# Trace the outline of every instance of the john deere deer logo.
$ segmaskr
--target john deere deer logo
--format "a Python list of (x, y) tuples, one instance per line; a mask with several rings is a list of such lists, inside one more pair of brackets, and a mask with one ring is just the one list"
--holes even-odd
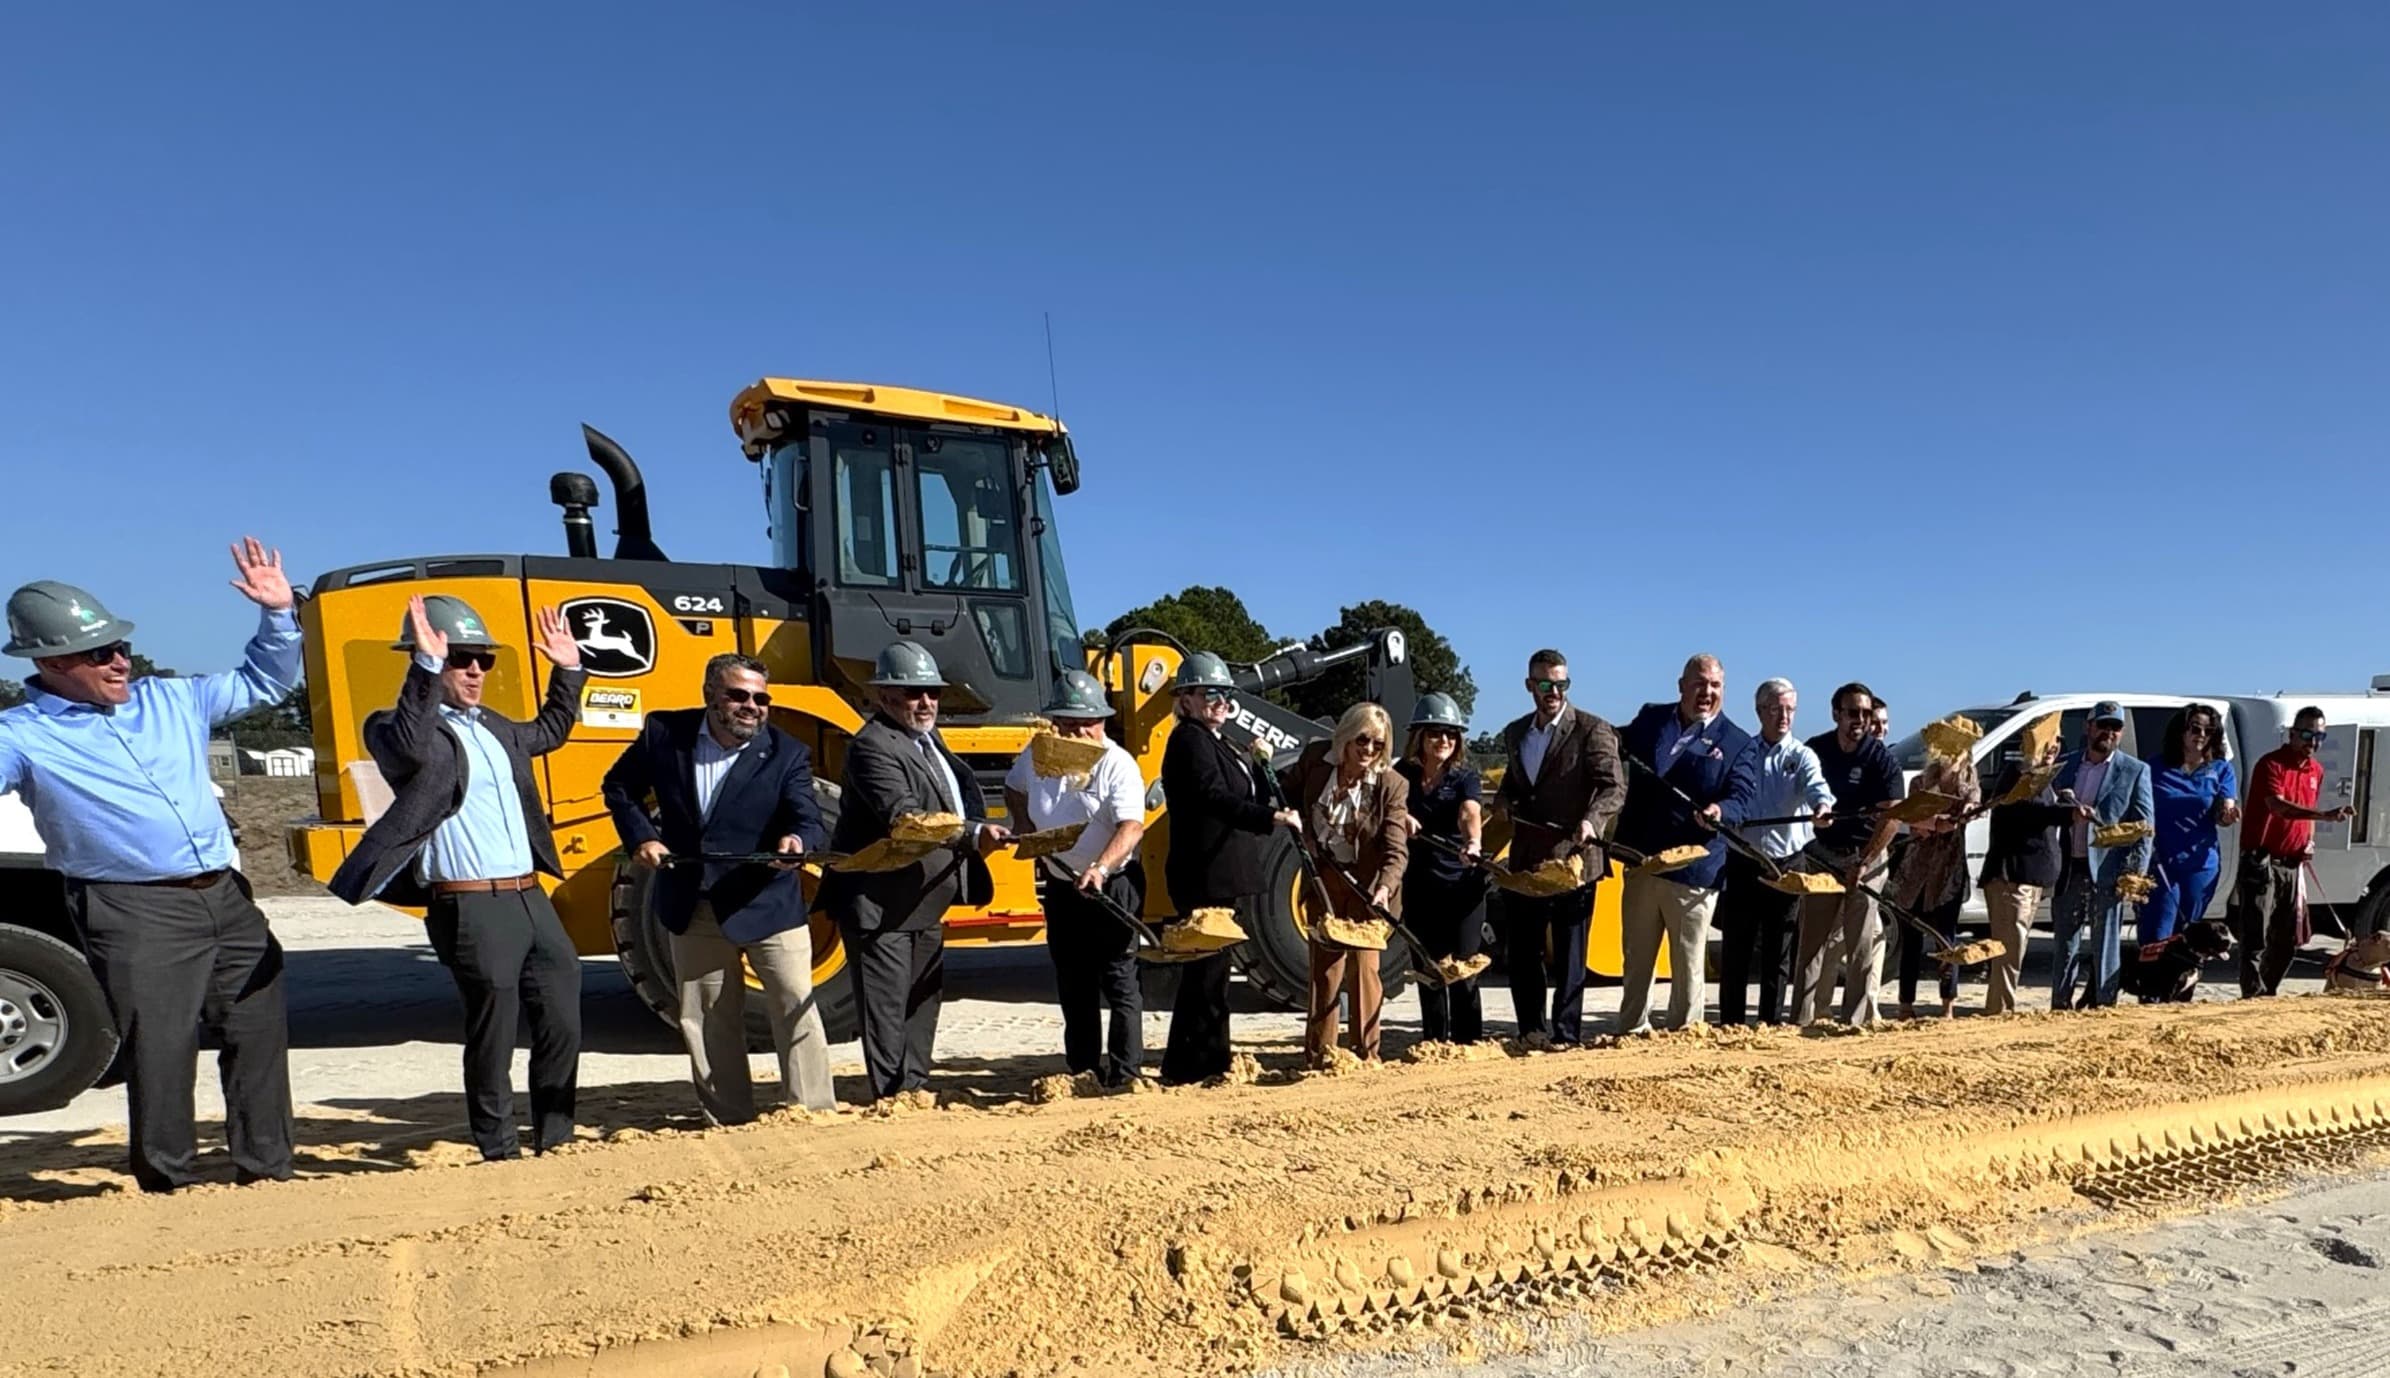
[(638, 605), (612, 598), (584, 598), (564, 602), (560, 611), (581, 650), (584, 667), (592, 676), (614, 678), (636, 677), (652, 670), (655, 654), (655, 631), (648, 611)]

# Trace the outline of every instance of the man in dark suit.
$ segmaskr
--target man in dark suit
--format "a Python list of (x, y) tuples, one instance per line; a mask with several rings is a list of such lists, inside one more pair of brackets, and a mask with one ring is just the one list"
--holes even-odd
[(1701, 1019), (1707, 943), (1726, 860), (1725, 837), (1713, 826), (1733, 788), (1732, 773), (1751, 737), (1722, 713), (1724, 675), (1716, 656), (1695, 655), (1683, 667), (1678, 701), (1647, 704), (1621, 734), (1621, 749), (1652, 772), (1635, 772), (1629, 784), (1615, 840), (1647, 857), (1678, 846), (1703, 846), (1709, 854), (1690, 866), (1662, 874), (1631, 873), (1624, 879), (1621, 910), (1624, 986), (1617, 1028), (1622, 1033), (1647, 1033), (1655, 1026), (1648, 1013), (1660, 944), (1667, 941), (1671, 967), (1670, 1002), (1658, 1026), (1674, 1030)]
[(555, 609), (539, 609), (534, 649), (555, 667), (541, 712), (531, 722), (516, 722), (481, 707), (485, 680), (500, 652), (489, 626), (461, 598), (415, 596), (397, 648), (413, 656), (395, 708), (367, 718), (363, 741), (395, 796), (330, 881), (332, 892), (355, 905), (374, 898), (426, 906), (426, 936), (457, 984), (466, 1014), (464, 1077), (471, 1134), (486, 1160), (517, 1157), (510, 1064), (520, 1014), (528, 1013), (531, 1030), (530, 1084), (536, 1153), (572, 1138), (581, 1024), (579, 958), (537, 876), (562, 878), (561, 863), (529, 760), (563, 746), (578, 718), (583, 675), (578, 645)]
[(1504, 729), (1506, 768), (1496, 798), (1514, 822), (1509, 865), (1524, 870), (1572, 853), (1584, 856), (1586, 885), (1563, 895), (1545, 898), (1506, 896), (1508, 976), (1521, 1037), (1546, 1032), (1546, 943), (1551, 947), (1549, 1039), (1557, 1046), (1581, 1042), (1586, 943), (1595, 888), (1608, 864), (1600, 839), (1623, 805), (1625, 786), (1615, 730), (1604, 719), (1569, 705), (1570, 676), (1566, 659), (1558, 650), (1542, 649), (1532, 655), (1525, 684), (1537, 703), (1534, 711)]
[(714, 656), (705, 667), (702, 708), (653, 713), (604, 779), (603, 796), (625, 847), (639, 864), (655, 872), (648, 901), (669, 933), (680, 1025), (700, 1103), (713, 1124), (744, 1123), (755, 1116), (746, 1045), (744, 960), (762, 984), (786, 1102), (821, 1111), (835, 1107), (826, 1035), (813, 995), (811, 926), (794, 861), (771, 865), (697, 860), (704, 855), (773, 853), (793, 857), (827, 846), (806, 747), (767, 721), (771, 700), (766, 666), (741, 654)]
[(983, 857), (1011, 838), (1008, 830), (987, 821), (981, 788), (970, 768), (948, 749), (936, 730), (940, 698), (946, 685), (931, 654), (916, 643), (901, 640), (881, 651), (872, 681), (876, 710), (847, 749), (833, 851), (853, 853), (890, 836), (897, 819), (908, 814), (954, 813), (968, 821), (960, 846), (939, 849), (900, 869), (878, 873), (832, 872), (821, 889), (817, 905), (836, 921), (855, 974), (861, 1038), (872, 1100), (925, 1088), (942, 992), (943, 918), (949, 906), (986, 903), (993, 885)]

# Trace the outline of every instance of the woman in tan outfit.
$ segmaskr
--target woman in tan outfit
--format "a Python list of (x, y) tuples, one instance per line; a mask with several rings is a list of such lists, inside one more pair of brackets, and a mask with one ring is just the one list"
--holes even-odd
[[(1329, 741), (1311, 743), (1285, 775), (1288, 803), (1301, 815), (1304, 840), (1337, 917), (1357, 921), (1373, 920), (1370, 905), (1398, 914), (1408, 850), (1407, 782), (1390, 767), (1391, 721), (1377, 704), (1362, 703), (1346, 711)], [(1345, 948), (1325, 941), (1320, 925), (1312, 925), (1306, 1054), (1310, 1066), (1325, 1066), (1338, 1037), (1340, 993), (1351, 994), (1354, 1052), (1367, 1061), (1379, 1058), (1382, 991), (1377, 950)], [(1364, 890), (1366, 898), (1344, 880), (1347, 874)]]

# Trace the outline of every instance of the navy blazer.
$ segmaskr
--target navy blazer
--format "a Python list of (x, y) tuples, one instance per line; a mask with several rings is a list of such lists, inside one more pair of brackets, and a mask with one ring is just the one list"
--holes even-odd
[[(1661, 878), (1693, 888), (1717, 888), (1727, 855), (1723, 836), (1695, 822), (1695, 810), (1657, 780), (1640, 771), (1631, 771), (1625, 806), (1620, 813), (1615, 838), (1622, 845), (1649, 855), (1686, 844), (1704, 847), (1709, 855), (1701, 861)], [(1732, 773), (1752, 738), (1721, 711), (1699, 737), (1685, 743), (1663, 777), (1699, 804), (1724, 803), (1732, 792)], [(1677, 702), (1649, 703), (1620, 732), (1620, 751), (1647, 766), (1653, 766), (1664, 726), (1677, 720)]]
[[(699, 813), (693, 761), (699, 733), (705, 730), (703, 708), (650, 713), (641, 732), (605, 776), (602, 795), (627, 853), (648, 841), (661, 841), (675, 856), (775, 851), (784, 835), (801, 837), (807, 852), (823, 851), (829, 842), (815, 795), (808, 748), (768, 722), (737, 758), (720, 783), (710, 818)], [(808, 920), (799, 874), (758, 863), (667, 866), (654, 880), (653, 903), (658, 917), (670, 932), (685, 933), (699, 899), (708, 900), (725, 936), (738, 944), (758, 941)]]

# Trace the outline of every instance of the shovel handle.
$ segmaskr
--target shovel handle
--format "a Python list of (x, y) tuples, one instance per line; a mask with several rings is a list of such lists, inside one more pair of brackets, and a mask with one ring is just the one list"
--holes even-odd
[[(1147, 923), (1099, 888), (1093, 892), (1080, 891), (1082, 895), (1094, 901), (1098, 908), (1131, 930), (1140, 945), (1159, 951), (1162, 946), (1159, 934)], [(1041, 863), (1049, 866), (1054, 876), (1064, 880), (1076, 890), (1083, 875), (1056, 858), (1041, 858)]]

